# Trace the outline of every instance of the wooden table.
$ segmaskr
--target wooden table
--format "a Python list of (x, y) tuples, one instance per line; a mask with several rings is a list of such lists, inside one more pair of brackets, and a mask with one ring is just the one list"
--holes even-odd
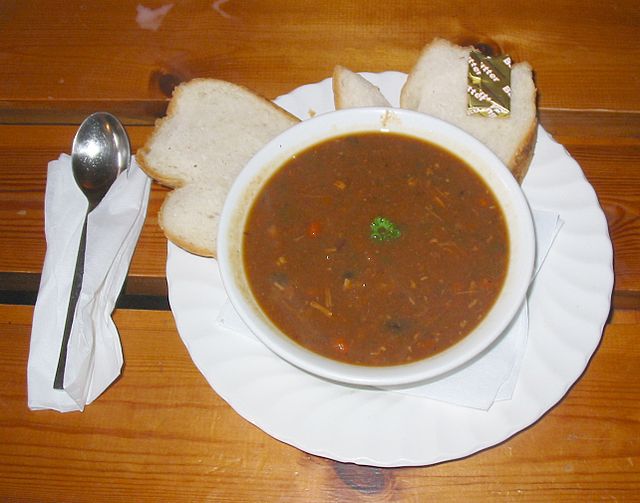
[[(156, 30), (136, 20), (139, 3), (128, 1), (3, 1), (0, 9), (0, 302), (0, 501), (404, 501), (640, 501), (640, 346), (638, 339), (640, 324), (640, 41), (640, 8), (634, 0), (580, 2), (497, 1), (480, 4), (458, 1), (343, 2), (195, 0), (174, 3)], [(273, 439), (240, 417), (211, 389), (195, 367), (179, 337), (166, 300), (165, 266), (166, 244), (155, 217), (166, 190), (153, 187), (147, 219), (115, 317), (127, 361), (120, 380), (82, 413), (31, 412), (26, 406), (26, 373), (32, 313), (44, 256), (43, 197), (47, 162), (68, 150), (80, 119), (94, 110), (107, 109), (125, 121), (135, 149), (141, 145), (177, 83), (203, 75), (240, 83), (270, 98), (328, 76), (337, 62), (358, 71), (409, 70), (423, 45), (437, 35), (463, 44), (480, 43), (530, 62), (536, 71), (541, 124), (579, 161), (606, 214), (615, 252), (615, 285), (611, 313), (600, 345), (583, 376), (558, 405), (532, 426), (499, 445), (469, 457), (428, 467), (386, 469), (345, 464), (310, 455)], [(149, 1), (147, 7), (160, 8), (163, 2)]]

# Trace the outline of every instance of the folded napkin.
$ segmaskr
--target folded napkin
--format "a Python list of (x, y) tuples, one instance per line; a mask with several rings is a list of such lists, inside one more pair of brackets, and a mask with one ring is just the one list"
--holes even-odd
[[(528, 316), (527, 301), (525, 301), (517, 316), (497, 341), (491, 347), (469, 364), (444, 376), (419, 385), (384, 388), (384, 391), (402, 393), (432, 399), (466, 407), (488, 410), (495, 401), (510, 399), (515, 388), (521, 364), (525, 351), (528, 333)], [(536, 252), (535, 275), (539, 271), (562, 225), (558, 215), (549, 211), (532, 210), (536, 237)], [(228, 330), (251, 337), (254, 337), (234, 309), (228, 299), (218, 314), (216, 321), (218, 325)]]
[(47, 248), (38, 295), (34, 311), (27, 375), (28, 379), (28, 405), (30, 409), (53, 409), (62, 412), (80, 410), (97, 398), (120, 374), (123, 358), (119, 336), (111, 317), (117, 298), (121, 290), (145, 218), (151, 181), (132, 158), (130, 169), (121, 173), (101, 203), (89, 214), (83, 284), (77, 304), (68, 346), (64, 391), (53, 388), (79, 243), (88, 201), (76, 184), (72, 173), (70, 156), (63, 154), (58, 159), (49, 163), (45, 199), (45, 229)]

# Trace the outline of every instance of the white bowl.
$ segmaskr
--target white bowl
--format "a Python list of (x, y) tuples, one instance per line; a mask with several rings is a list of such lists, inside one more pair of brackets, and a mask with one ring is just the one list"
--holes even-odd
[[(305, 121), (287, 130), (270, 142), (251, 159), (236, 179), (227, 197), (220, 220), (217, 253), (222, 280), (232, 305), (255, 336), (276, 354), (303, 370), (331, 380), (355, 385), (390, 386), (414, 383), (439, 376), (467, 363), (488, 348), (503, 332), (523, 303), (531, 278), (535, 255), (535, 240), (531, 214), (522, 190), (503, 163), (484, 145), (463, 131), (445, 122), (424, 114), (400, 109), (380, 108), (355, 108), (328, 113)], [(246, 278), (242, 257), (243, 229), (253, 201), (266, 181), (293, 155), (326, 139), (351, 133), (387, 131), (424, 139), (455, 153), (478, 173), (493, 191), (503, 210), (508, 228), (510, 253), (504, 285), (493, 307), (478, 326), (462, 340), (445, 351), (414, 363), (391, 366), (374, 367), (342, 363), (317, 354), (301, 346), (282, 333), (262, 311), (253, 296)]]

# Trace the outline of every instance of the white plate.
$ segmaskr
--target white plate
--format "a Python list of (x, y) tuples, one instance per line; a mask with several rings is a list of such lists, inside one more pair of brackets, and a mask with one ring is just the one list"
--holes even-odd
[[(540, 127), (534, 158), (523, 187), (532, 206), (559, 213), (564, 225), (532, 287), (529, 304), (530, 330), (527, 348), (517, 386), (511, 400), (496, 402), (487, 412), (397, 393), (355, 388), (334, 384), (304, 373), (278, 358), (256, 340), (220, 329), (215, 318), (226, 298), (214, 260), (194, 256), (169, 243), (167, 267), (170, 302), (179, 332), (193, 360), (215, 391), (242, 416), (273, 437), (313, 454), (347, 462), (379, 466), (426, 465), (462, 457), (497, 444), (530, 425), (560, 400), (582, 373), (599, 342), (609, 310), (613, 283), (612, 250), (606, 221), (595, 194), (578, 165), (565, 150)], [(333, 109), (332, 82), (328, 79), (319, 83), (303, 86), (277, 99), (277, 103), (302, 119)], [(380, 88), (393, 105), (397, 105), (399, 92), (406, 75), (394, 71), (378, 74), (362, 74)]]

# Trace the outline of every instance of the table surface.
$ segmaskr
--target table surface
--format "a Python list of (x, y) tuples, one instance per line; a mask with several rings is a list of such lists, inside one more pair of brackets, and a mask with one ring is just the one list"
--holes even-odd
[[(460, 1), (271, 1), (195, 0), (174, 2), (155, 30), (136, 17), (140, 8), (162, 8), (163, 2), (101, 1), (37, 1), (0, 3), (0, 236), (0, 495), (1, 500), (38, 501), (396, 501), (535, 501), (640, 501), (640, 351), (638, 341), (640, 322), (640, 82), (640, 4), (632, 0), (537, 2), (495, 0), (481, 7)], [(180, 339), (166, 299), (166, 241), (155, 218), (167, 190), (154, 185), (147, 217), (124, 289), (113, 316), (121, 336), (126, 362), (121, 377), (83, 413), (31, 412), (26, 405), (26, 374), (32, 315), (45, 253), (43, 201), (47, 162), (68, 151), (75, 131), (84, 116), (99, 109), (109, 110), (124, 121), (135, 149), (141, 146), (164, 111), (175, 84), (197, 77), (213, 77), (242, 84), (269, 98), (329, 76), (337, 63), (358, 71), (410, 70), (422, 47), (436, 36), (511, 54), (516, 61), (529, 61), (535, 70), (541, 124), (572, 154), (595, 189), (607, 219), (614, 249), (615, 281), (611, 310), (601, 343), (584, 373), (560, 403), (530, 427), (505, 442), (464, 459), (426, 467), (385, 469), (341, 463), (311, 455), (275, 440), (239, 416), (209, 386), (194, 365)]]

